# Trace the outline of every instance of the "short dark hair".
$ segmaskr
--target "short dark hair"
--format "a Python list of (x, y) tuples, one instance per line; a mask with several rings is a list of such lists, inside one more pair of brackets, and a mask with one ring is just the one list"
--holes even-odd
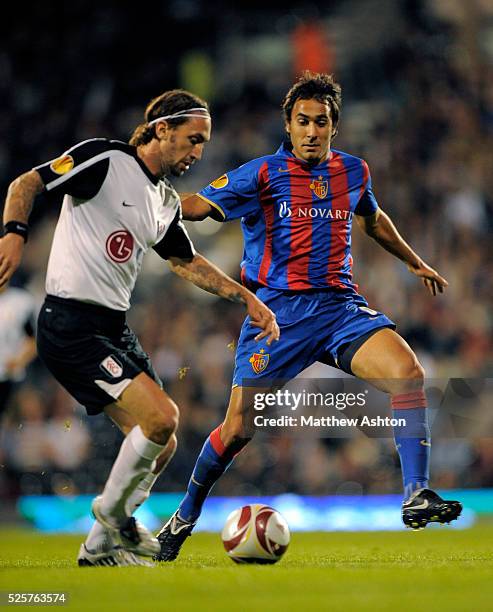
[[(149, 122), (160, 117), (173, 114), (179, 111), (187, 110), (193, 108), (202, 108), (209, 110), (207, 102), (195, 95), (183, 89), (176, 89), (165, 92), (159, 96), (151, 100), (147, 106), (144, 113), (145, 123), (140, 124), (134, 131), (128, 143), (135, 146), (149, 143), (156, 135), (155, 128), (155, 124), (149, 126)], [(166, 120), (171, 127), (176, 127), (188, 121), (190, 117), (178, 117)]]
[(333, 74), (317, 73), (305, 70), (296, 82), (287, 93), (283, 102), (282, 107), (285, 120), (289, 123), (291, 120), (291, 115), (295, 102), (300, 99), (306, 100), (315, 99), (322, 103), (327, 103), (330, 107), (332, 123), (333, 122), (334, 136), (337, 130), (342, 102), (341, 87), (334, 79)]

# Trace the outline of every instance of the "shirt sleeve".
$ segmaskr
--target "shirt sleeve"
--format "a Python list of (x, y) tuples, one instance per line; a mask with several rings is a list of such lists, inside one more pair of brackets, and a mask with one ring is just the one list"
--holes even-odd
[(196, 253), (192, 242), (182, 221), (181, 208), (179, 208), (172, 223), (162, 240), (153, 246), (153, 250), (164, 259), (168, 259), (171, 257), (176, 257), (182, 259), (192, 259)]
[(259, 160), (254, 160), (224, 174), (198, 193), (198, 195), (212, 205), (217, 213), (214, 218), (224, 221), (229, 221), (250, 215), (258, 210), (258, 178), (260, 165)]
[(76, 145), (55, 159), (33, 168), (41, 175), (46, 190), (70, 195), (79, 199), (86, 200), (95, 197), (101, 188), (106, 177), (109, 166), (109, 158), (112, 150), (111, 141), (104, 139), (91, 139)]
[(362, 216), (372, 216), (377, 210), (379, 206), (372, 190), (372, 184), (371, 177), (367, 163), (363, 160), (363, 171), (364, 175), (362, 193), (358, 203), (355, 209), (355, 214)]

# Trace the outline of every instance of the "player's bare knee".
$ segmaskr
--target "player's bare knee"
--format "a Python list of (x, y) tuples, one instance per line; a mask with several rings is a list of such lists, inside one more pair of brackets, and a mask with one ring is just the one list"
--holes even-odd
[(179, 416), (179, 412), (177, 406), (172, 402), (167, 402), (165, 406), (153, 411), (148, 420), (146, 429), (148, 430), (149, 438), (159, 444), (168, 444), (178, 426)]
[(402, 378), (411, 381), (415, 384), (421, 386), (424, 382), (424, 376), (425, 374), (424, 369), (421, 365), (416, 359), (412, 359), (402, 367)]
[(174, 430), (167, 421), (159, 422), (154, 421), (148, 425), (147, 430), (147, 435), (145, 431), (144, 432), (148, 438), (158, 444), (165, 445), (168, 441)]
[(409, 358), (396, 363), (392, 378), (397, 379), (399, 388), (397, 392), (403, 392), (412, 391), (423, 387), (425, 372), (419, 361), (413, 356)]

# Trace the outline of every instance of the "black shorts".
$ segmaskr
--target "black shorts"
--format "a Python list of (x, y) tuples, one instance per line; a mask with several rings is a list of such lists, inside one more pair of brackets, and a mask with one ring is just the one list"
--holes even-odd
[(100, 413), (104, 407), (116, 401), (124, 390), (139, 373), (144, 372), (160, 386), (163, 386), (153, 367), (149, 357), (143, 350), (135, 334), (126, 324), (124, 312), (117, 311), (101, 306), (83, 303), (79, 301), (51, 296), (47, 296), (39, 314), (37, 330), (37, 344), (39, 356), (56, 379), (76, 400), (86, 408), (88, 414), (93, 415)]
[(14, 383), (10, 380), (0, 381), (0, 417), (6, 409), (12, 393), (14, 387)]

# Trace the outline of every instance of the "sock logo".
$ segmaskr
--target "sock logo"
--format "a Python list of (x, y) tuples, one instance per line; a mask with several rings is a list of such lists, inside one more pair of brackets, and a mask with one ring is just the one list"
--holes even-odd
[(191, 477), (191, 482), (197, 486), (201, 487), (205, 486), (203, 484), (199, 482), (194, 478), (193, 473)]
[(368, 314), (373, 317), (377, 316), (380, 313), (377, 311), (368, 307), (362, 306), (361, 307), (360, 305), (359, 310), (364, 312)]

